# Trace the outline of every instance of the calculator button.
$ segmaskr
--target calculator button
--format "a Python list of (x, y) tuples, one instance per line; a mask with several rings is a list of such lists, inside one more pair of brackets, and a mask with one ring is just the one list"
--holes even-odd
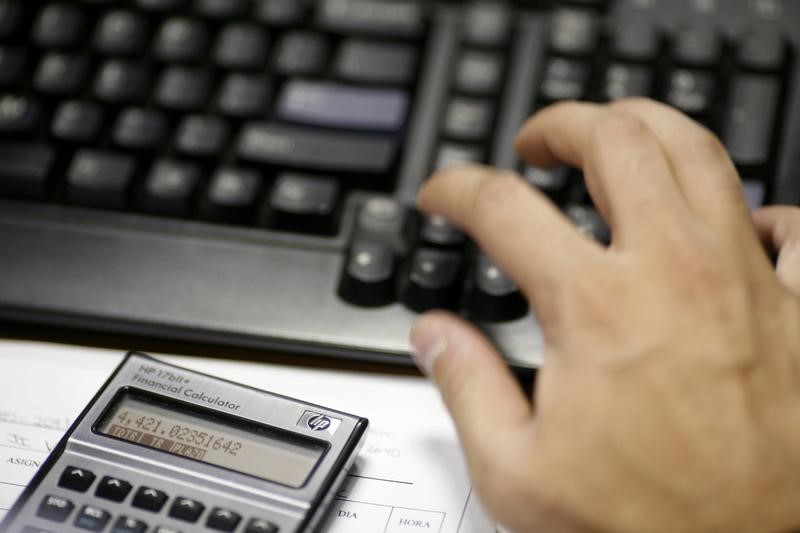
[(155, 512), (159, 512), (167, 500), (167, 495), (164, 493), (155, 489), (147, 487), (140, 487), (134, 497), (132, 504), (135, 507)]
[(130, 483), (119, 479), (108, 476), (104, 476), (98, 485), (95, 494), (98, 497), (118, 502), (123, 501), (132, 488)]
[(144, 522), (130, 517), (120, 516), (115, 523), (110, 533), (144, 533), (147, 528), (147, 524)]
[(183, 533), (179, 530), (175, 529), (171, 527), (161, 526), (157, 526), (153, 532), (154, 533)]
[(91, 486), (96, 476), (91, 472), (81, 468), (69, 466), (65, 469), (60, 478), (58, 484), (61, 487), (80, 492), (84, 492)]
[(214, 508), (209, 515), (206, 525), (208, 528), (228, 532), (233, 531), (237, 526), (241, 520), (241, 516), (238, 514), (226, 509), (218, 508)]
[(178, 497), (172, 505), (169, 512), (169, 516), (182, 520), (190, 522), (196, 521), (202, 513), (205, 507), (199, 502), (186, 498)]
[(277, 525), (266, 520), (254, 518), (250, 520), (244, 532), (245, 533), (278, 533), (279, 529)]
[(60, 522), (65, 521), (71, 513), (75, 506), (73, 503), (66, 499), (58, 496), (48, 495), (42, 502), (37, 512), (37, 516), (49, 520)]
[(112, 516), (106, 511), (90, 505), (84, 505), (77, 516), (74, 523), (76, 527), (92, 531), (100, 531), (104, 529)]

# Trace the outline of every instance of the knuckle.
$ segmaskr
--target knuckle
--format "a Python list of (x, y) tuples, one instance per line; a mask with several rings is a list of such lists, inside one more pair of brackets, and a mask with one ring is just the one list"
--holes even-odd
[(472, 202), (469, 207), (475, 215), (480, 219), (492, 218), (495, 214), (504, 212), (520, 195), (528, 192), (524, 183), (514, 174), (506, 172), (491, 174), (483, 177), (474, 190)]
[(713, 133), (709, 130), (703, 127), (698, 127), (691, 139), (691, 142), (698, 154), (702, 157), (711, 159), (711, 161), (727, 161), (729, 157), (727, 150), (720, 139)]

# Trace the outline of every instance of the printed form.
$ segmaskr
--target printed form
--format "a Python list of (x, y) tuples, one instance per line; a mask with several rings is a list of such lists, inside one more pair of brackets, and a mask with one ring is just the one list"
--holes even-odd
[[(298, 368), (267, 364), (155, 355), (165, 361), (230, 380), (370, 418), (370, 429), (356, 465), (339, 491), (325, 531), (329, 533), (392, 533), (405, 532), (468, 533), (494, 533), (497, 527), (485, 514), (472, 487), (453, 425), (435, 389), (423, 378), (412, 376), (392, 376), (346, 371)], [(41, 343), (0, 340), (0, 360), (4, 368), (0, 374), (0, 521), (74, 419), (102, 385), (121, 360), (123, 354), (112, 351)]]

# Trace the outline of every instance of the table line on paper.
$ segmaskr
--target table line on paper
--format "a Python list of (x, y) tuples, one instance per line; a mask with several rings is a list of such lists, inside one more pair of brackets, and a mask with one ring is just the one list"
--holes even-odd
[(397, 480), (367, 476), (355, 474), (347, 474), (348, 477), (352, 477), (373, 480), (391, 483), (409, 485), (414, 485), (414, 483), (407, 481)]

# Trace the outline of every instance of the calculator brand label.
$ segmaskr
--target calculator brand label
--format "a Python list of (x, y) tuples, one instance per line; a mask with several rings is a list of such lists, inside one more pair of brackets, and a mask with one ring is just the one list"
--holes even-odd
[(341, 420), (313, 411), (305, 411), (296, 425), (301, 426), (316, 432), (324, 432), (331, 435), (335, 432), (341, 422)]

